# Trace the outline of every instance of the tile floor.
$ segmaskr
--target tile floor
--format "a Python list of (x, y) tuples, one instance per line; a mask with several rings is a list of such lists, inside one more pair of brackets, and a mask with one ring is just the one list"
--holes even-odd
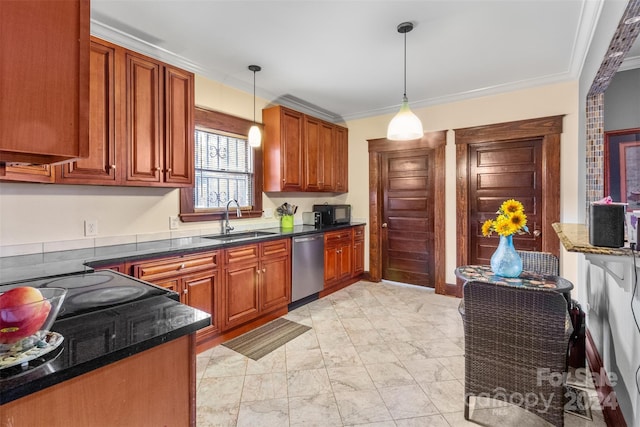
[[(387, 282), (375, 283), (361, 281), (336, 293), (289, 312), (285, 317), (313, 328), (258, 361), (254, 361), (220, 345), (198, 355), (197, 427), (214, 426), (317, 426), (328, 427), (365, 425), (370, 426), (478, 426), (464, 421), (464, 343), (462, 323), (457, 310), (459, 299), (437, 295), (430, 289)], [(523, 410), (504, 404), (477, 403), (470, 413), (472, 419), (489, 426), (546, 426), (545, 422)], [(565, 414), (565, 426), (605, 427), (601, 411), (593, 409), (593, 422), (570, 414)], [(593, 403), (597, 406), (595, 391), (590, 389), (589, 394)]]

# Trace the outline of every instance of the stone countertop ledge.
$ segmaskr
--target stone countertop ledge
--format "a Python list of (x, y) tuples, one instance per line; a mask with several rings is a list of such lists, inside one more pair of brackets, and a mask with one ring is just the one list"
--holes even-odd
[(608, 255), (619, 256), (631, 256), (633, 252), (629, 247), (615, 248), (592, 246), (589, 242), (589, 234), (588, 227), (582, 224), (553, 223), (552, 226), (556, 232), (560, 240), (567, 251), (588, 254)]

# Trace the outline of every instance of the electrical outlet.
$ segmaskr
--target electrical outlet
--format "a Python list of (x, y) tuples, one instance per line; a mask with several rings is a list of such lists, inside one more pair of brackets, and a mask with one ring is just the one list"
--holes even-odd
[(264, 208), (263, 213), (263, 218), (267, 219), (269, 218), (273, 218), (273, 209), (271, 208)]
[(170, 216), (169, 219), (169, 227), (171, 230), (178, 229), (179, 225), (179, 218), (176, 216)]
[(96, 220), (85, 220), (84, 223), (84, 232), (85, 236), (96, 236), (98, 233), (98, 221)]

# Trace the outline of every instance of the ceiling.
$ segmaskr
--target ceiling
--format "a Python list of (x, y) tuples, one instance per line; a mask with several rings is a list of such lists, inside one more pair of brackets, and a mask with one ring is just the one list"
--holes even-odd
[[(415, 28), (407, 34), (407, 93), (412, 109), (475, 97), (576, 79), (583, 64), (603, 0), (522, 0), (516, 1), (494, 0), (372, 0), (281, 0), (91, 0), (92, 34), (166, 61), (232, 87), (253, 92), (253, 73), (246, 68), (252, 63), (263, 67), (256, 75), (256, 94), (267, 100), (309, 111), (329, 121), (340, 121), (396, 112), (402, 99), (404, 38), (396, 29), (399, 23), (411, 21)], [(640, 49), (635, 49), (629, 56), (640, 56)]]

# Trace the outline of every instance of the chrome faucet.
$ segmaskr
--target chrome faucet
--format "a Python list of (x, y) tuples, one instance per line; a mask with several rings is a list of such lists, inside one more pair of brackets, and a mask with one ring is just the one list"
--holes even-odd
[(237, 207), (236, 210), (236, 214), (238, 218), (242, 216), (242, 215), (238, 201), (234, 199), (230, 199), (226, 204), (225, 217), (223, 229), (223, 234), (229, 234), (233, 229), (234, 231), (234, 227), (230, 226), (229, 217), (229, 207), (232, 202), (236, 202), (235, 203)]

